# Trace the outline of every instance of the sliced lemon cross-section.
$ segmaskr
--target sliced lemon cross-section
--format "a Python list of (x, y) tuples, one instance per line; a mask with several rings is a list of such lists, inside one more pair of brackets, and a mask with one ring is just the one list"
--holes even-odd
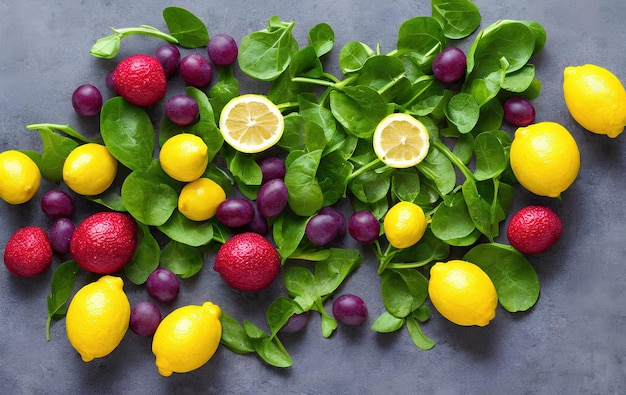
[(222, 110), (219, 122), (220, 129), (225, 141), (236, 150), (246, 153), (256, 153), (266, 150), (278, 142), (282, 136), (284, 129), (284, 119), (278, 107), (265, 96), (254, 94), (246, 94), (231, 99)]
[(373, 137), (373, 149), (380, 160), (389, 166), (395, 168), (407, 168), (416, 165), (422, 161), (427, 154), (429, 149), (429, 135), (427, 129), (422, 122), (408, 114), (402, 113), (395, 113), (387, 116), (377, 125)]

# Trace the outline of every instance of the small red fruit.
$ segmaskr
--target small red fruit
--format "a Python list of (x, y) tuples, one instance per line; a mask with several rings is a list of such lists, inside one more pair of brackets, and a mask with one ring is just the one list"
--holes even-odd
[(79, 266), (88, 271), (99, 274), (111, 274), (120, 270), (131, 261), (137, 245), (137, 225), (134, 219), (127, 214), (115, 212), (101, 212), (92, 215), (83, 220), (75, 230), (70, 243), (70, 254), (72, 258)]
[(4, 254), (4, 262), (9, 271), (16, 275), (23, 277), (31, 277), (45, 272), (52, 262), (53, 256), (53, 251), (49, 240), (46, 231), (39, 227), (35, 226), (28, 226), (19, 229), (10, 237), (7, 243)]
[(126, 100), (131, 103), (138, 106), (149, 106), (159, 101), (165, 96), (167, 88), (167, 79), (163, 68), (161, 64), (156, 58), (146, 55), (140, 54), (136, 54), (123, 59), (115, 68), (112, 75), (113, 83), (116, 92)]
[(534, 254), (543, 252), (549, 249), (560, 237), (562, 233), (562, 221), (554, 211), (547, 207), (537, 205), (533, 205), (522, 208), (512, 216), (509, 222), (507, 230), (507, 237), (510, 243), (515, 249), (524, 254)]
[(281, 259), (277, 250), (269, 241), (259, 234), (251, 232), (246, 232), (230, 237), (219, 249), (215, 259), (214, 268), (227, 283), (234, 288), (243, 291), (258, 291), (270, 285), (279, 274), (281, 266)]

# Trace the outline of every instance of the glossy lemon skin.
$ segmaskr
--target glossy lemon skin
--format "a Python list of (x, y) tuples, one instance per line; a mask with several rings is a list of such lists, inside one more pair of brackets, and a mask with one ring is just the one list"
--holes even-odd
[(104, 145), (93, 143), (87, 143), (79, 146), (72, 150), (64, 162), (63, 171), (63, 181), (76, 193), (87, 196), (93, 196), (101, 194), (111, 186), (116, 177), (118, 166), (118, 162)]
[(542, 122), (516, 129), (510, 151), (510, 163), (514, 174), (521, 185), (529, 191), (539, 196), (558, 197), (573, 184), (577, 177), (580, 167), (580, 153), (576, 141), (566, 128), (556, 122)]
[(208, 362), (214, 354), (218, 347), (221, 339), (222, 329), (220, 321), (221, 309), (216, 305), (210, 302), (205, 302), (201, 306), (193, 305), (183, 306), (173, 311), (161, 321), (153, 337), (152, 350), (156, 358), (155, 362), (160, 375), (169, 376), (173, 373), (185, 373), (199, 368)]
[(431, 269), (428, 290), (429, 296), (436, 310), (449, 321), (462, 326), (485, 326), (495, 317), (498, 298), (494, 284), (485, 272), (475, 264), (461, 260), (452, 260), (447, 262), (437, 262)]
[(566, 105), (571, 115), (582, 127), (591, 132), (614, 138), (621, 134), (626, 124), (626, 90), (617, 76), (605, 68), (592, 64), (586, 64), (579, 66), (569, 66), (564, 69), (563, 93)]
[(208, 164), (208, 148), (204, 141), (198, 136), (190, 133), (181, 133), (170, 138), (162, 145), (159, 155), (160, 164), (165, 173), (174, 179), (183, 182), (191, 182), (201, 177), (204, 173)]
[(40, 187), (41, 179), (41, 174), (40, 170), (34, 161), (24, 153), (16, 150), (8, 150), (0, 153), (0, 198), (10, 204), (16, 205), (28, 202), (36, 193)]
[(406, 248), (416, 244), (423, 236), (426, 230), (429, 220), (425, 215), (421, 207), (411, 202), (398, 202), (388, 210), (383, 221), (383, 227), (387, 239), (392, 246), (399, 249)]
[(226, 194), (222, 187), (217, 183), (209, 178), (202, 177), (185, 185), (179, 194), (178, 203), (178, 209), (184, 216), (193, 221), (202, 221), (207, 220), (216, 215), (218, 205), (226, 199)]
[(119, 277), (105, 275), (96, 281), (83, 286), (75, 295), (69, 305), (66, 317), (66, 330), (69, 341), (81, 356), (82, 360), (86, 362), (109, 355), (119, 344), (123, 338), (129, 326), (130, 316), (130, 303), (123, 289), (123, 280)]

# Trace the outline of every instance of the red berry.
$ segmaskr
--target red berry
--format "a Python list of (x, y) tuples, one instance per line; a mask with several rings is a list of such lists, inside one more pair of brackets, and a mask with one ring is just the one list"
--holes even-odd
[(244, 232), (230, 238), (219, 249), (215, 259), (214, 268), (229, 285), (236, 289), (244, 291), (258, 291), (270, 285), (278, 275), (281, 267), (281, 258), (275, 247), (269, 241), (259, 234), (251, 232)]
[(70, 244), (70, 254), (72, 258), (79, 266), (88, 271), (99, 274), (109, 274), (119, 271), (131, 260), (137, 245), (136, 233), (137, 225), (134, 219), (126, 214), (115, 212), (101, 212), (89, 216), (80, 223), (73, 234)]
[(156, 58), (146, 55), (140, 54), (136, 54), (123, 59), (114, 70), (112, 76), (114, 87), (117, 93), (130, 103), (139, 106), (149, 106), (159, 101), (165, 96), (167, 88), (167, 79), (163, 68), (161, 64)]
[(4, 254), (4, 262), (7, 268), (14, 274), (23, 277), (31, 277), (45, 272), (52, 262), (53, 256), (53, 251), (49, 240), (46, 231), (39, 227), (35, 226), (27, 226), (16, 231), (10, 238), (7, 243)]
[(562, 221), (554, 211), (547, 207), (537, 205), (533, 205), (522, 208), (512, 216), (509, 222), (507, 230), (507, 237), (510, 243), (515, 249), (524, 254), (534, 254), (543, 252), (549, 249), (560, 237), (562, 233)]

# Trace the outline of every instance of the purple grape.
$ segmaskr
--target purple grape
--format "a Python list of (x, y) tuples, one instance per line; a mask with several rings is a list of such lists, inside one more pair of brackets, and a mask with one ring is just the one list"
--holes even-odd
[(155, 333), (156, 330), (162, 319), (162, 315), (158, 307), (154, 303), (147, 301), (137, 303), (131, 310), (129, 326), (133, 332), (141, 336), (149, 336)]
[(198, 54), (191, 54), (184, 57), (180, 62), (179, 69), (179, 73), (182, 79), (189, 85), (198, 88), (202, 88), (209, 84), (212, 79), (212, 67), (209, 61), (205, 58)]
[(180, 285), (178, 277), (171, 270), (164, 268), (158, 268), (149, 275), (146, 284), (146, 289), (149, 295), (160, 302), (169, 302), (176, 298), (178, 294)]
[(462, 50), (456, 47), (448, 47), (439, 53), (434, 59), (432, 67), (434, 76), (440, 81), (446, 83), (450, 83), (458, 81), (463, 78), (466, 71), (466, 55)]
[(103, 104), (103, 99), (101, 93), (98, 88), (90, 84), (84, 84), (75, 89), (72, 95), (72, 103), (73, 107), (78, 114), (84, 116), (93, 116), (99, 113)]
[(344, 235), (346, 231), (346, 223), (344, 215), (340, 211), (335, 208), (330, 206), (326, 206), (321, 209), (318, 214), (329, 215), (333, 217), (337, 230), (337, 237)]
[(246, 229), (249, 231), (265, 236), (269, 230), (268, 225), (266, 218), (261, 215), (256, 209), (254, 215), (254, 216), (251, 222), (246, 225)]
[(333, 216), (324, 214), (317, 214), (309, 219), (305, 228), (305, 234), (308, 240), (313, 244), (320, 246), (322, 246), (327, 244), (334, 240), (337, 235), (337, 226)]
[(262, 182), (263, 184), (273, 179), (280, 178), (284, 178), (286, 172), (286, 168), (284, 160), (280, 158), (274, 157), (269, 157), (258, 160), (257, 163), (260, 167), (263, 175)]
[(170, 97), (166, 102), (164, 108), (165, 115), (174, 123), (180, 126), (185, 126), (194, 122), (197, 118), (199, 113), (199, 109), (197, 101), (191, 96), (184, 94), (181, 94)]
[(348, 221), (348, 231), (351, 236), (360, 243), (369, 244), (374, 242), (378, 238), (380, 231), (380, 223), (376, 217), (369, 211), (365, 210), (360, 210), (351, 215)]
[(60, 254), (65, 254), (69, 252), (70, 248), (70, 243), (76, 227), (74, 223), (69, 218), (57, 218), (50, 227), (48, 234), (49, 239), (53, 250)]
[(41, 208), (44, 213), (51, 218), (55, 219), (58, 218), (68, 218), (74, 213), (74, 206), (72, 197), (64, 191), (58, 190), (50, 190), (43, 195), (41, 199)]
[(162, 65), (167, 78), (169, 78), (178, 70), (180, 62), (180, 51), (175, 45), (171, 44), (166, 44), (157, 48), (154, 52), (154, 56)]
[(234, 198), (229, 198), (220, 203), (217, 208), (216, 215), (217, 219), (223, 224), (230, 227), (240, 227), (249, 224), (254, 219), (255, 213), (254, 207), (248, 199), (232, 197)]
[(238, 53), (238, 49), (236, 41), (230, 36), (226, 34), (221, 34), (212, 36), (207, 46), (207, 52), (212, 62), (218, 66), (228, 66), (236, 60)]
[(503, 108), (505, 121), (514, 126), (527, 126), (534, 122), (535, 116), (535, 109), (530, 101), (522, 97), (511, 97), (504, 102)]
[(299, 332), (305, 328), (308, 322), (308, 313), (301, 313), (299, 314), (294, 314), (289, 318), (287, 322), (280, 330), (281, 332), (286, 333), (295, 333)]
[(273, 218), (279, 215), (283, 211), (287, 204), (288, 200), (288, 190), (283, 180), (279, 178), (268, 181), (268, 182), (262, 185), (257, 195), (257, 209), (262, 216), (266, 218)]
[(332, 308), (332, 314), (337, 321), (345, 325), (352, 326), (358, 326), (364, 323), (368, 315), (368, 310), (364, 301), (358, 296), (351, 294), (344, 294), (333, 301)]
[(114, 92), (116, 92), (114, 84), (114, 77), (113, 79), (114, 70), (112, 70), (107, 73), (105, 81), (107, 88), (113, 91)]

